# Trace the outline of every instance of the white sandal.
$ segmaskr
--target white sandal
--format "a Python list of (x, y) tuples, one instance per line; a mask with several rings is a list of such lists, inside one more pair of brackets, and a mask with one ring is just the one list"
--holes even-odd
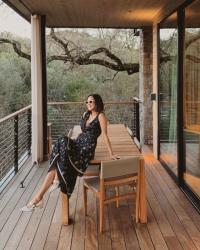
[[(26, 212), (30, 212), (34, 210), (36, 208), (43, 208), (43, 199), (41, 200), (37, 203), (30, 203), (25, 206), (21, 208), (21, 211)], [(31, 204), (30, 205), (30, 206), (27, 205)]]

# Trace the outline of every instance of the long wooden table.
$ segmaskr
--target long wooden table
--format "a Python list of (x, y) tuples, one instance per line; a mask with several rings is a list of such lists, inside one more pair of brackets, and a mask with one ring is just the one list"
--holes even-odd
[[(147, 213), (146, 196), (146, 192), (145, 171), (144, 160), (141, 153), (133, 141), (128, 132), (126, 128), (123, 124), (109, 124), (108, 127), (108, 134), (114, 154), (120, 155), (120, 158), (124, 158), (132, 156), (140, 156), (140, 165), (138, 181), (139, 183), (139, 222), (143, 223), (147, 223)], [(110, 160), (109, 153), (102, 136), (98, 138), (94, 159), (90, 161), (90, 165), (100, 165), (102, 161)], [(69, 202), (66, 195), (62, 193), (62, 223), (66, 225), (69, 223)], [(79, 126), (74, 126), (72, 133), (72, 138), (76, 138), (81, 131)]]

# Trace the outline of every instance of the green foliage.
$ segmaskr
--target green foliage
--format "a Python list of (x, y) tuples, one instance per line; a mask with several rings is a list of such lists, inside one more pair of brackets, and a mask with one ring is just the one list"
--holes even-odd
[(94, 91), (94, 86), (89, 82), (87, 78), (83, 78), (85, 77), (77, 73), (79, 72), (67, 71), (65, 65), (64, 66), (62, 62), (54, 62), (48, 65), (48, 99), (51, 101), (80, 101), (82, 96), (87, 96), (89, 90), (89, 93)]
[(1, 52), (0, 55), (0, 98), (1, 107), (0, 110), (0, 117), (4, 116), (17, 110), (31, 103), (31, 99), (30, 72), (30, 63), (25, 60), (18, 57), (14, 52), (10, 51), (11, 52)]
[[(113, 78), (116, 72), (102, 66), (94, 65), (80, 66), (74, 65), (73, 67), (60, 61), (53, 61), (47, 65), (48, 99), (48, 101), (84, 101), (87, 96), (92, 93), (100, 93), (105, 101), (118, 100), (126, 100), (133, 96), (138, 96), (138, 90), (139, 74), (129, 75), (125, 72), (120, 72)], [(0, 118), (19, 109), (31, 103), (31, 67), (30, 62), (25, 59), (19, 57), (14, 51), (12, 46), (8, 44), (0, 44)], [(85, 51), (90, 51), (99, 47), (105, 47), (109, 49), (125, 62), (138, 62), (138, 41), (131, 39), (129, 34), (130, 30), (92, 30), (88, 31), (84, 30), (71, 29), (60, 32), (60, 37), (66, 41), (66, 38), (75, 42), (82, 53)], [(30, 40), (13, 36), (11, 33), (1, 33), (0, 37), (16, 40), (20, 42), (23, 51), (30, 54)], [(59, 46), (47, 36), (47, 55), (58, 55), (63, 53)], [(104, 58), (106, 55), (98, 55), (97, 58)]]
[[(119, 72), (115, 78), (112, 78), (116, 72), (99, 65), (90, 65), (78, 66), (76, 65), (72, 68), (67, 64), (57, 61), (55, 61), (48, 64), (48, 101), (80, 101), (85, 99), (90, 93), (98, 93), (102, 95), (103, 99), (108, 101), (113, 100), (127, 100), (134, 96), (138, 96), (139, 74), (127, 75), (127, 72)], [(90, 51), (99, 47), (106, 47), (114, 54), (118, 56), (123, 62), (133, 62), (137, 63), (139, 60), (139, 39), (135, 37), (133, 39), (130, 34), (132, 30), (125, 30), (103, 29), (99, 30), (89, 29), (67, 29), (56, 34), (65, 41), (74, 41), (78, 46), (81, 54), (84, 51)], [(49, 39), (48, 42), (48, 55), (54, 55), (56, 50), (57, 55), (63, 53), (58, 44), (56, 44)], [(105, 59), (105, 55), (101, 54), (93, 57)]]

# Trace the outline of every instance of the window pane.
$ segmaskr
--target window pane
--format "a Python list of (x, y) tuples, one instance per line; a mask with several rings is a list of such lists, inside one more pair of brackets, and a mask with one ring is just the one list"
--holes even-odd
[(160, 71), (159, 75), (160, 107), (160, 158), (165, 161), (169, 168), (177, 175), (177, 14), (175, 13), (165, 20), (162, 24), (160, 28)]

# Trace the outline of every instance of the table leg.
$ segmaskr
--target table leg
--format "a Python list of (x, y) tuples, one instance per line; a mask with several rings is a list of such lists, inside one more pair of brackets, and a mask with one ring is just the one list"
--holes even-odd
[(139, 221), (142, 223), (147, 223), (147, 208), (146, 193), (146, 189), (145, 172), (144, 159), (141, 159), (140, 162), (139, 181), (139, 197), (140, 195), (139, 202)]
[(68, 194), (66, 194), (62, 192), (61, 193), (62, 210), (61, 215), (62, 216), (61, 220), (63, 225), (69, 225), (69, 199), (67, 195)]

